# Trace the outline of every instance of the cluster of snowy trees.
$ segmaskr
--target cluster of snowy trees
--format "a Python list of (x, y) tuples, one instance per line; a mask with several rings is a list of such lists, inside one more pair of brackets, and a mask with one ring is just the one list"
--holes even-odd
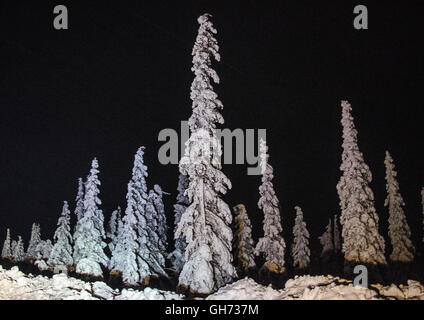
[[(112, 274), (120, 275), (126, 285), (148, 284), (151, 277), (167, 277), (167, 260), (172, 266), (172, 270), (179, 275), (179, 286), (197, 293), (209, 293), (256, 267), (256, 257), (261, 256), (265, 262), (263, 267), (278, 274), (285, 273), (286, 242), (282, 235), (283, 229), (279, 201), (273, 187), (274, 170), (269, 161), (268, 147), (265, 140), (260, 141), (259, 152), (262, 171), (258, 205), (263, 214), (263, 235), (255, 246), (252, 236), (252, 226), (246, 209), (242, 204), (233, 208), (235, 215), (234, 223), (230, 208), (221, 197), (232, 187), (230, 181), (221, 170), (221, 144), (215, 132), (216, 126), (225, 122), (220, 112), (223, 106), (212, 86), (221, 80), (211, 65), (213, 60), (220, 61), (218, 42), (214, 36), (217, 32), (210, 20), (211, 15), (205, 14), (198, 18), (199, 28), (192, 54), (194, 79), (191, 86), (192, 114), (189, 120), (190, 136), (185, 146), (185, 152), (180, 161), (176, 202), (174, 206), (174, 251), (168, 252), (167, 226), (163, 196), (167, 194), (158, 184), (148, 189), (148, 169), (144, 162), (145, 147), (140, 147), (135, 154), (131, 178), (127, 186), (126, 205), (124, 212), (119, 207), (112, 213), (106, 231), (100, 196), (99, 165), (97, 159), (93, 159), (90, 172), (85, 181), (79, 177), (74, 212), (75, 225), (71, 228), (71, 216), (68, 202), (64, 202), (53, 241), (41, 239), (40, 225), (33, 223), (30, 241), (26, 253), (21, 236), (13, 242), (8, 228), (1, 256), (17, 262), (28, 260), (43, 268), (65, 267), (81, 274), (100, 276), (107, 270)], [(342, 175), (336, 189), (340, 199), (341, 216), (333, 215), (319, 240), (323, 247), (321, 257), (334, 252), (342, 252), (346, 261), (386, 265), (385, 242), (379, 231), (379, 219), (374, 206), (374, 196), (370, 186), (372, 175), (359, 149), (350, 104), (342, 100), (343, 149), (341, 169)], [(393, 160), (387, 151), (385, 162), (387, 197), (385, 203), (389, 212), (389, 235), (393, 249), (389, 259), (399, 262), (411, 262), (414, 258), (414, 247), (410, 239), (411, 233), (403, 210), (404, 202), (400, 194)], [(305, 269), (310, 265), (309, 233), (301, 208), (297, 205), (290, 251), (294, 268)], [(424, 212), (424, 187), (421, 192)], [(340, 235), (339, 222), (342, 228)]]

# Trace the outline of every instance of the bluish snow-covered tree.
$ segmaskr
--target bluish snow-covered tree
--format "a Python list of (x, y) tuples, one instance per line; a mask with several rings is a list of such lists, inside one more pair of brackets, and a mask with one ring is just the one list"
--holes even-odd
[(5, 240), (2, 251), (2, 258), (5, 259), (12, 259), (13, 256), (11, 248), (11, 241), (10, 234), (10, 230), (8, 227), (7, 232), (6, 238)]
[(49, 259), (51, 252), (53, 248), (53, 245), (50, 239), (46, 239), (48, 240), (41, 240), (36, 249), (36, 259), (40, 260), (42, 259), (46, 260)]
[(334, 249), (335, 252), (339, 252), (341, 249), (340, 233), (338, 223), (338, 217), (339, 216), (335, 215), (334, 216), (333, 222), (334, 220), (333, 227), (334, 225), (333, 231)]
[(308, 267), (310, 260), (309, 237), (310, 236), (305, 223), (303, 219), (303, 213), (300, 207), (296, 206), (295, 209), (296, 211), (295, 224), (293, 228), (294, 241), (293, 244), (292, 249), (293, 267), (301, 269)]
[(281, 234), (282, 230), (278, 199), (275, 194), (272, 181), (274, 176), (272, 167), (268, 162), (268, 148), (264, 140), (261, 139), (259, 151), (260, 153), (260, 163), (262, 170), (262, 185), (259, 187), (260, 199), (257, 206), (264, 212), (264, 220), (263, 224), (264, 236), (260, 238), (255, 249), (255, 254), (258, 255), (263, 254), (265, 258), (266, 262), (264, 266), (274, 273), (284, 273), (285, 271), (284, 265), (286, 260), (284, 259), (286, 244)]
[(111, 218), (110, 218), (106, 235), (107, 239), (109, 239), (110, 242), (109, 242), (108, 246), (112, 253), (117, 242), (118, 236), (118, 227), (121, 220), (121, 209), (118, 205), (118, 208), (112, 212)]
[(54, 237), (55, 243), (52, 249), (47, 263), (51, 266), (70, 266), (73, 264), (72, 249), (72, 236), (70, 232), (70, 213), (67, 201), (64, 201), (64, 203), (61, 215), (58, 220), (58, 227), (55, 232)]
[(384, 255), (385, 249), (385, 245), (383, 237), (379, 233), (379, 219), (374, 206), (374, 196), (369, 184), (372, 179), (371, 171), (364, 161), (363, 156), (359, 149), (357, 141), (357, 134), (351, 113), (351, 105), (346, 101), (342, 101), (342, 118), (341, 122), (343, 127), (343, 144), (342, 163), (340, 169), (343, 173), (337, 185), (337, 189), (340, 200), (342, 233), (343, 241), (342, 249), (346, 261), (351, 262), (359, 262), (373, 264), (386, 264), (386, 260)]
[(319, 238), (320, 242), (323, 247), (321, 255), (321, 257), (333, 251), (334, 251), (334, 245), (332, 227), (332, 223), (330, 218), (329, 221), (329, 222), (327, 226), (326, 225), (326, 230)]
[(200, 25), (192, 53), (193, 57), (193, 65), (192, 70), (195, 76), (191, 86), (192, 114), (189, 120), (190, 137), (186, 144), (185, 155), (181, 158), (179, 166), (180, 173), (188, 176), (190, 182), (186, 194), (189, 199), (190, 204), (183, 214), (177, 228), (176, 238), (183, 235), (187, 244), (185, 255), (185, 263), (179, 277), (179, 285), (199, 293), (208, 293), (231, 281), (236, 274), (232, 261), (231, 247), (233, 235), (230, 227), (232, 216), (229, 206), (220, 198), (220, 194), (225, 194), (231, 186), (231, 181), (221, 172), (221, 145), (215, 131), (216, 124), (225, 122), (219, 111), (223, 106), (212, 86), (211, 79), (216, 83), (220, 82), (217, 74), (211, 67), (211, 59), (220, 60), (219, 49), (217, 41), (214, 37), (216, 30), (209, 19), (210, 14), (204, 14), (197, 19)]
[(104, 219), (102, 211), (98, 206), (102, 203), (99, 198), (99, 188), (100, 182), (98, 178), (98, 162), (96, 158), (92, 162), (92, 166), (85, 185), (84, 208), (83, 216), (78, 220), (74, 236), (74, 252), (73, 259), (76, 266), (76, 272), (82, 274), (86, 274), (94, 276), (102, 276), (102, 270), (100, 265), (107, 266), (108, 262), (108, 258), (104, 252), (105, 244)]
[(396, 178), (397, 174), (390, 152), (386, 151), (385, 163), (386, 171), (386, 186), (387, 196), (384, 205), (389, 207), (389, 229), (388, 233), (391, 240), (393, 250), (389, 257), (392, 261), (403, 262), (411, 262), (414, 258), (415, 249), (411, 241), (411, 232), (402, 207), (405, 205), (399, 190), (399, 185)]
[(144, 165), (144, 147), (140, 147), (135, 156), (132, 177), (128, 185), (127, 200), (127, 207), (123, 218), (122, 229), (118, 236), (117, 243), (112, 253), (112, 258), (109, 265), (110, 273), (121, 273), (125, 283), (133, 285), (140, 282), (147, 284), (151, 276), (166, 275), (161, 263), (157, 261), (158, 257), (157, 252), (160, 239), (157, 229), (159, 223), (156, 217), (153, 215), (152, 210), (147, 210), (146, 207), (149, 202), (153, 205), (149, 200), (146, 181), (147, 173), (147, 166)]
[[(178, 191), (177, 198), (176, 197), (177, 202), (174, 206), (174, 236), (175, 234), (182, 215), (185, 211), (189, 203), (189, 198), (185, 195), (185, 191), (188, 187), (189, 183), (188, 177), (180, 173), (179, 177), (177, 191)], [(175, 249), (168, 257), (171, 261), (173, 270), (178, 273), (182, 270), (185, 260), (184, 253), (187, 245), (183, 237), (179, 236), (180, 237), (175, 237)]]
[(84, 184), (82, 178), (78, 178), (78, 190), (77, 195), (75, 200), (76, 202), (75, 211), (74, 211), (76, 218), (76, 222), (78, 222), (82, 217), (84, 213)]
[(252, 226), (245, 207), (243, 204), (239, 204), (232, 209), (236, 215), (235, 217), (236, 229), (235, 234), (234, 249), (238, 268), (241, 272), (246, 273), (252, 268), (256, 266), (254, 254), (254, 244), (251, 233), (252, 231)]
[(33, 223), (32, 228), (31, 235), (26, 255), (27, 260), (28, 259), (35, 259), (36, 257), (36, 249), (41, 240), (40, 225), (37, 223)]
[(24, 260), (25, 259), (25, 255), (24, 246), (23, 240), (21, 236), (18, 236), (18, 240), (14, 248), (13, 254), (13, 258), (15, 262), (20, 262)]

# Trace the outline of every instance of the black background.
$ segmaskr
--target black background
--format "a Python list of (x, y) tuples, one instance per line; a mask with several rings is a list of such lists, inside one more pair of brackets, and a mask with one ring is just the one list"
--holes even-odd
[[(406, 203), (405, 211), (416, 243), (422, 238), (422, 217), (420, 191), (423, 181), (422, 159), (420, 155), (423, 145), (421, 92), (423, 83), (422, 2), (352, 1), (152, 1), (148, 3), (136, 1), (1, 1), (0, 6), (0, 238), (4, 239), (7, 226), (11, 228), (13, 239), (19, 234), (28, 242), (32, 221), (41, 222), (42, 238), (52, 237), (63, 200), (69, 200), (73, 211), (78, 177), (87, 177), (92, 158), (97, 157), (100, 164), (102, 208), (107, 219), (118, 204), (125, 210), (126, 184), (130, 178), (134, 154), (140, 145), (146, 146), (146, 164), (149, 169), (148, 185), (157, 183), (173, 194), (165, 199), (168, 220), (172, 229), (178, 170), (176, 165), (161, 166), (156, 154), (162, 143), (157, 141), (158, 132), (165, 128), (179, 129), (180, 121), (187, 120), (191, 113), (190, 86), (193, 76), (191, 70), (191, 52), (198, 28), (197, 17), (206, 12), (213, 15), (222, 61), (213, 65), (222, 80), (215, 88), (224, 105), (225, 128), (266, 128), (271, 162), (275, 172), (274, 186), (282, 207), (282, 220), (285, 238), (290, 236), (296, 205), (301, 206), (312, 238), (311, 245), (319, 249), (317, 237), (323, 232), (329, 218), (339, 212), (336, 184), (340, 176), (341, 149), (340, 100), (347, 99), (352, 103), (356, 126), (359, 132), (359, 146), (373, 174), (372, 188), (375, 192), (376, 208), (381, 220), (381, 233), (387, 238), (387, 208), (383, 207), (385, 192), (384, 152), (387, 148), (394, 158), (401, 190)], [(246, 165), (224, 165), (223, 171), (232, 180), (233, 188), (224, 198), (230, 206), (244, 203), (252, 220), (255, 239), (262, 234), (262, 214), (257, 207), (260, 176), (247, 176)], [(367, 4), (369, 12), (369, 29), (360, 31), (353, 29), (353, 7), (358, 4)], [(67, 5), (69, 13), (69, 30), (58, 31), (53, 28), (53, 7), (59, 4)]]

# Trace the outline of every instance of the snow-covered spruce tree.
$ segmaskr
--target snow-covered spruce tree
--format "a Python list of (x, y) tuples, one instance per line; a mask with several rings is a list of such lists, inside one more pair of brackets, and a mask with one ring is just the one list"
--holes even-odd
[(300, 207), (296, 206), (295, 209), (296, 211), (295, 224), (293, 228), (294, 241), (293, 244), (292, 249), (293, 267), (303, 269), (309, 266), (310, 260), (309, 237), (309, 233), (307, 229), (306, 224), (303, 219), (303, 213)]
[(322, 258), (325, 255), (334, 251), (334, 244), (333, 239), (332, 224), (331, 219), (329, 219), (329, 222), (327, 226), (326, 225), (326, 230), (319, 238), (320, 242), (323, 247), (321, 255)]
[(33, 223), (32, 228), (31, 235), (26, 255), (26, 258), (32, 260), (36, 258), (36, 249), (41, 240), (40, 225), (37, 223)]
[(282, 230), (280, 213), (279, 208), (279, 202), (275, 194), (272, 182), (274, 176), (272, 167), (268, 162), (268, 148), (264, 140), (261, 139), (259, 148), (261, 160), (262, 174), (262, 185), (259, 187), (260, 199), (257, 206), (264, 212), (264, 220), (263, 224), (264, 236), (260, 238), (255, 249), (255, 254), (258, 255), (263, 254), (265, 258), (266, 262), (264, 266), (274, 273), (284, 273), (285, 269), (284, 266), (285, 262), (284, 258), (286, 245), (284, 240), (281, 234)]
[(338, 223), (338, 216), (336, 215), (334, 215), (333, 224), (334, 228), (333, 229), (334, 252), (339, 252), (341, 249), (340, 233)]
[(14, 254), (16, 249), (17, 243), (17, 241), (16, 240), (12, 240), (11, 245), (12, 260), (13, 258), (14, 260)]
[[(180, 173), (179, 177), (177, 191), (178, 191), (177, 198), (176, 197), (177, 202), (174, 206), (174, 237), (175, 235), (182, 215), (185, 211), (189, 203), (189, 198), (185, 195), (185, 191), (188, 187), (189, 183), (188, 177)], [(180, 237), (175, 237), (175, 249), (168, 257), (171, 261), (173, 270), (178, 273), (182, 270), (185, 260), (184, 253), (187, 245), (183, 237), (179, 236)]]
[(357, 143), (357, 134), (351, 113), (351, 105), (346, 101), (342, 101), (342, 118), (341, 122), (343, 127), (343, 144), (342, 163), (340, 169), (343, 173), (337, 186), (337, 189), (340, 200), (341, 214), (340, 220), (342, 227), (342, 234), (343, 240), (342, 251), (347, 262), (359, 262), (373, 264), (386, 264), (386, 260), (384, 255), (385, 249), (385, 245), (383, 237), (379, 233), (379, 219), (374, 206), (374, 196), (369, 184), (372, 179), (372, 175), (364, 160)]
[(61, 215), (57, 222), (58, 227), (55, 232), (54, 237), (55, 243), (51, 251), (49, 258), (47, 262), (49, 266), (70, 266), (73, 264), (72, 251), (72, 236), (70, 232), (70, 213), (67, 201), (64, 201), (64, 203)]
[(23, 240), (21, 236), (18, 236), (18, 240), (15, 246), (14, 247), (13, 256), (14, 262), (20, 262), (24, 260), (25, 259), (25, 255), (24, 246)]
[(117, 242), (118, 236), (118, 229), (119, 223), (121, 220), (121, 209), (118, 205), (118, 208), (112, 212), (111, 218), (110, 218), (107, 231), (106, 236), (109, 241), (108, 246), (111, 252), (112, 252)]
[(254, 243), (251, 234), (252, 230), (252, 226), (245, 207), (242, 203), (232, 208), (236, 214), (235, 219), (236, 229), (234, 237), (235, 238), (234, 245), (234, 252), (236, 257), (237, 267), (238, 271), (245, 274), (248, 273), (249, 269), (256, 267), (255, 259), (254, 254)]
[(40, 260), (42, 259), (46, 260), (49, 259), (51, 252), (53, 248), (53, 245), (50, 239), (46, 240), (41, 240), (36, 249), (36, 259)]
[(399, 190), (399, 185), (396, 178), (397, 174), (392, 158), (388, 151), (386, 151), (385, 163), (386, 171), (386, 184), (387, 196), (384, 205), (389, 207), (389, 229), (388, 233), (391, 240), (393, 250), (390, 256), (390, 260), (397, 262), (411, 262), (414, 258), (415, 249), (411, 241), (411, 232), (403, 210), (404, 202)]
[[(147, 191), (146, 177), (148, 177), (147, 168), (144, 164), (144, 147), (140, 147), (135, 156), (131, 179), (128, 184), (127, 201), (127, 207), (122, 222), (122, 232), (118, 230), (118, 237), (116, 245), (112, 253), (112, 257), (109, 266), (112, 274), (121, 273), (124, 282), (133, 286), (139, 282), (147, 284), (151, 276), (166, 275), (166, 273), (163, 269), (164, 263), (158, 260), (158, 246), (160, 237), (157, 231), (158, 223), (157, 217), (152, 214), (152, 210), (148, 211), (146, 207), (149, 202), (149, 198)], [(152, 206), (154, 202), (150, 202)]]
[(11, 246), (10, 230), (8, 227), (7, 231), (7, 235), (3, 246), (2, 253), (2, 258), (11, 260), (13, 257)]
[(77, 195), (75, 200), (76, 202), (75, 211), (74, 211), (76, 218), (76, 222), (78, 222), (82, 217), (84, 213), (84, 184), (82, 178), (78, 178), (78, 190)]
[(98, 162), (96, 158), (92, 162), (92, 166), (85, 185), (84, 208), (84, 213), (77, 223), (74, 235), (74, 252), (73, 259), (76, 266), (76, 272), (82, 274), (97, 276), (102, 276), (102, 270), (100, 265), (107, 266), (108, 262), (108, 257), (104, 254), (104, 249), (106, 245), (105, 241), (104, 220), (102, 210), (97, 207), (102, 203), (98, 196), (100, 191), (98, 187), (100, 184), (98, 177)]
[(189, 199), (190, 204), (182, 216), (175, 235), (176, 239), (183, 235), (187, 244), (185, 255), (185, 263), (179, 277), (179, 285), (198, 293), (209, 293), (229, 282), (236, 276), (235, 268), (232, 264), (232, 256), (231, 251), (233, 234), (230, 227), (232, 216), (229, 206), (220, 198), (220, 194), (225, 194), (231, 186), (231, 181), (221, 172), (221, 145), (215, 132), (216, 124), (225, 122), (219, 111), (223, 106), (212, 86), (211, 79), (216, 83), (220, 82), (217, 74), (210, 66), (212, 57), (219, 61), (218, 45), (214, 35), (216, 31), (213, 26), (208, 13), (197, 18), (200, 26), (192, 53), (193, 57), (193, 65), (192, 70), (195, 76), (191, 86), (192, 114), (189, 120), (190, 137), (186, 144), (185, 155), (181, 158), (179, 166), (180, 173), (188, 176), (190, 182), (186, 194)]

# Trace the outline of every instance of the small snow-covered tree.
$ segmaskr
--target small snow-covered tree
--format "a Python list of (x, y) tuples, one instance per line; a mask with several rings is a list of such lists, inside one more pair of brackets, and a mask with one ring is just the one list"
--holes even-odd
[(227, 204), (220, 198), (220, 194), (225, 194), (231, 186), (231, 181), (221, 172), (221, 145), (215, 131), (216, 124), (225, 122), (219, 111), (223, 106), (212, 86), (211, 79), (216, 83), (220, 82), (217, 74), (210, 66), (212, 57), (219, 62), (220, 58), (217, 41), (214, 37), (216, 30), (209, 19), (210, 14), (204, 14), (198, 18), (199, 30), (192, 53), (193, 57), (193, 65), (192, 70), (195, 76), (191, 86), (192, 114), (188, 122), (191, 135), (186, 144), (185, 155), (181, 158), (179, 166), (180, 173), (188, 176), (190, 182), (186, 194), (189, 199), (190, 204), (181, 217), (175, 236), (177, 238), (183, 235), (187, 244), (185, 255), (185, 263), (179, 277), (179, 285), (200, 293), (208, 293), (231, 281), (236, 274), (232, 261), (231, 249), (232, 245), (232, 232), (230, 226), (232, 219), (231, 211)]
[(82, 217), (84, 213), (84, 184), (82, 178), (78, 178), (78, 190), (77, 195), (75, 200), (76, 202), (75, 211), (74, 211), (76, 218), (77, 223)]
[(330, 218), (328, 225), (326, 226), (326, 230), (319, 238), (320, 242), (323, 247), (321, 255), (321, 257), (333, 251), (334, 251), (334, 244), (333, 239), (332, 224), (331, 220)]
[(110, 242), (109, 242), (108, 246), (111, 251), (112, 252), (116, 244), (118, 237), (118, 229), (119, 223), (121, 220), (121, 209), (118, 205), (118, 208), (112, 212), (111, 218), (110, 218), (106, 235), (107, 239), (109, 239)]
[(245, 207), (242, 203), (232, 208), (236, 215), (235, 219), (236, 229), (234, 236), (235, 239), (234, 244), (235, 254), (238, 267), (239, 270), (245, 273), (256, 266), (254, 255), (254, 244), (251, 233), (252, 231), (252, 226)]
[(25, 259), (25, 255), (24, 246), (23, 240), (21, 236), (18, 236), (18, 240), (15, 246), (14, 245), (13, 258), (15, 262), (20, 262), (24, 260)]
[(11, 259), (13, 256), (11, 248), (11, 241), (10, 234), (10, 230), (8, 227), (7, 232), (6, 238), (5, 240), (2, 251), (2, 258), (5, 259)]
[(17, 241), (16, 240), (12, 240), (11, 244), (11, 248), (12, 258), (14, 258), (14, 254), (16, 249), (17, 243)]
[(338, 216), (336, 215), (334, 215), (334, 221), (333, 225), (334, 225), (333, 231), (334, 249), (335, 252), (339, 252), (341, 250), (340, 233), (338, 223)]
[(357, 141), (357, 134), (351, 113), (351, 105), (346, 101), (342, 101), (342, 118), (341, 122), (343, 127), (343, 144), (342, 163), (340, 169), (343, 173), (337, 185), (337, 189), (340, 200), (342, 233), (343, 241), (342, 249), (346, 261), (367, 263), (374, 264), (386, 264), (386, 260), (384, 255), (385, 249), (385, 245), (383, 237), (379, 233), (379, 219), (374, 206), (374, 196), (369, 184), (373, 178), (369, 168), (364, 161), (363, 156), (359, 149)]
[(41, 242), (40, 225), (37, 223), (33, 223), (32, 228), (31, 236), (30, 239), (29, 244), (26, 255), (26, 258), (30, 259), (34, 259), (36, 256), (36, 249), (37, 245)]
[(95, 276), (102, 276), (102, 271), (100, 264), (107, 267), (108, 261), (108, 257), (104, 254), (104, 249), (106, 245), (105, 241), (104, 220), (102, 210), (97, 207), (102, 203), (98, 196), (100, 182), (98, 178), (98, 162), (96, 158), (92, 161), (92, 166), (85, 185), (84, 208), (83, 216), (78, 220), (74, 236), (74, 252), (73, 259), (76, 266), (76, 272), (82, 274), (89, 274)]
[(389, 229), (388, 233), (391, 240), (393, 250), (389, 257), (392, 261), (405, 262), (411, 262), (414, 258), (414, 253), (415, 249), (411, 241), (411, 232), (403, 210), (404, 202), (399, 190), (399, 185), (396, 178), (397, 174), (390, 152), (386, 151), (385, 163), (386, 171), (386, 184), (387, 196), (384, 205), (389, 207)]
[(54, 237), (55, 243), (52, 249), (47, 263), (51, 266), (69, 266), (73, 264), (72, 251), (72, 236), (70, 232), (70, 213), (67, 201), (64, 201), (64, 203), (61, 215), (57, 222), (58, 227), (55, 232)]
[(41, 240), (37, 246), (36, 249), (36, 257), (34, 257), (38, 260), (42, 260), (42, 259), (46, 260), (49, 259), (53, 246), (53, 245), (50, 239), (46, 240)]
[(260, 145), (260, 163), (262, 170), (262, 185), (259, 187), (260, 199), (257, 206), (264, 212), (264, 220), (263, 224), (264, 236), (260, 238), (255, 249), (255, 254), (258, 255), (263, 254), (266, 261), (265, 266), (271, 271), (277, 273), (281, 273), (285, 272), (284, 266), (285, 262), (284, 258), (286, 245), (284, 240), (281, 234), (282, 230), (278, 198), (276, 197), (272, 182), (274, 176), (272, 167), (268, 162), (268, 148), (264, 140), (261, 138)]
[(295, 209), (296, 211), (295, 224), (293, 228), (294, 241), (293, 244), (292, 249), (293, 267), (301, 269), (308, 267), (310, 260), (309, 237), (309, 233), (307, 229), (306, 224), (303, 219), (303, 213), (300, 207), (296, 206)]
[(185, 211), (189, 203), (189, 198), (185, 195), (185, 191), (188, 187), (189, 183), (188, 177), (180, 173), (179, 177), (177, 191), (178, 191), (177, 198), (176, 197), (177, 202), (174, 206), (174, 229), (175, 247), (174, 251), (167, 257), (171, 260), (172, 265), (172, 269), (176, 272), (180, 272), (182, 269), (185, 262), (184, 252), (187, 244), (182, 236), (176, 237), (175, 236), (176, 231), (182, 215)]

